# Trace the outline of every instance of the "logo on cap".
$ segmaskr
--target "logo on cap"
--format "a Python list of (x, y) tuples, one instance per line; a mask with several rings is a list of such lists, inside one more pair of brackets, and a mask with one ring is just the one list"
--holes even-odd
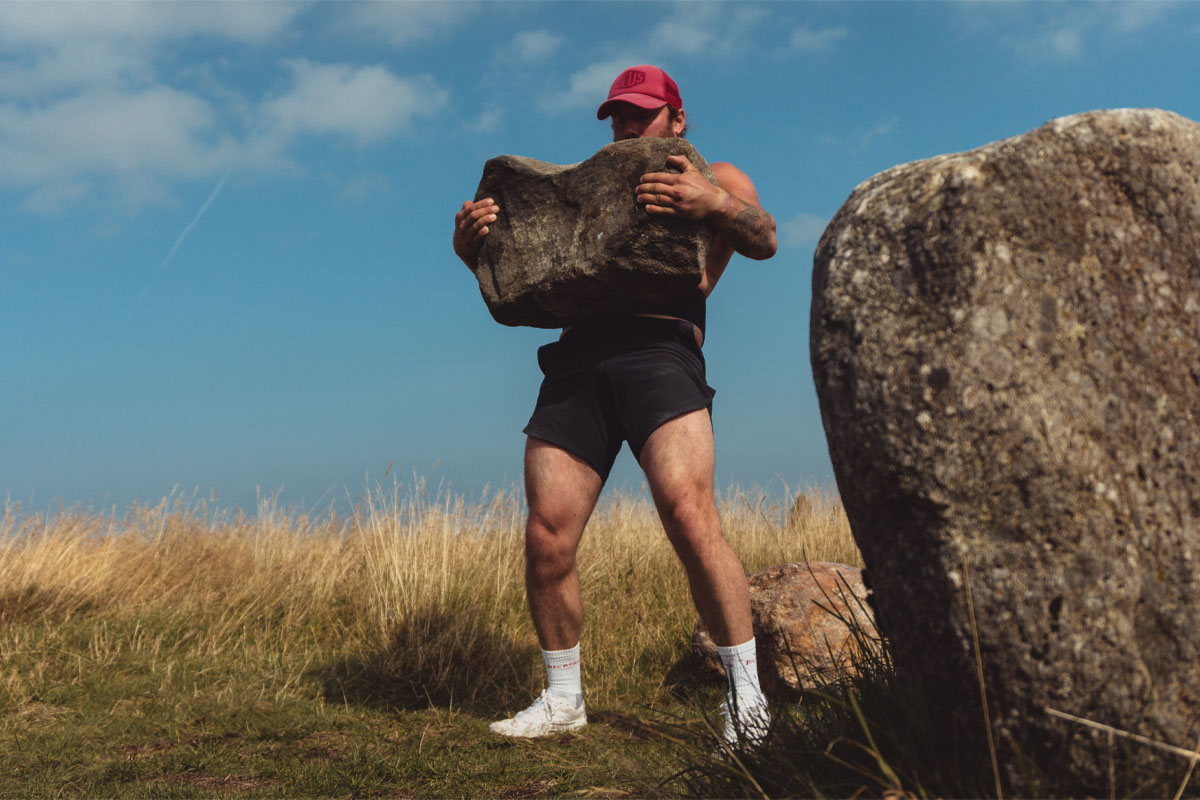
[(642, 71), (630, 69), (623, 73), (611, 90), (622, 89), (627, 89), (645, 82), (646, 78), (646, 73)]

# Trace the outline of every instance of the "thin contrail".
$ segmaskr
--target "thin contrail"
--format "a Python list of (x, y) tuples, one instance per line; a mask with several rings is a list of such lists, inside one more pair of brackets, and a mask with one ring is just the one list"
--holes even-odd
[(157, 277), (174, 256), (186, 238), (204, 215), (222, 189), (234, 168), (232, 164), (222, 176), (208, 197), (189, 224), (185, 227), (147, 282), (137, 299), (137, 303), (140, 303)]

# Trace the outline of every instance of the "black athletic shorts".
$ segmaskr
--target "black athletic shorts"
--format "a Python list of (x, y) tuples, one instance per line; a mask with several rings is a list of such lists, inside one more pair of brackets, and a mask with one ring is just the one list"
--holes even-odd
[(523, 433), (557, 446), (583, 459), (606, 481), (622, 442), (626, 440), (638, 461), (645, 442), (658, 427), (679, 416), (706, 407), (711, 413), (714, 390), (706, 384), (704, 357), (695, 341), (691, 322), (646, 317), (624, 316), (590, 320), (566, 330), (559, 340), (538, 348), (538, 361), (544, 375), (534, 412)]

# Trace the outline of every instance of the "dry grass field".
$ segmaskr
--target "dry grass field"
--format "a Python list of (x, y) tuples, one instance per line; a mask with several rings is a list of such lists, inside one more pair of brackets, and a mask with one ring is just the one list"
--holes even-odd
[[(203, 503), (170, 498), (121, 516), (68, 511), (47, 516), (8, 506), (0, 519), (0, 796), (411, 796), (674, 795), (686, 790), (674, 776), (692, 760), (719, 690), (685, 699), (662, 688), (662, 678), (684, 651), (695, 619), (683, 577), (649, 501), (631, 491), (606, 494), (590, 524), (579, 556), (586, 612), (583, 653), (591, 725), (581, 734), (547, 742), (512, 742), (487, 735), (487, 722), (524, 705), (541, 688), (542, 667), (524, 605), (522, 543), (523, 505), (517, 492), (499, 492), (474, 505), (451, 495), (428, 494), (420, 481), (410, 489), (373, 490), (349, 517), (291, 514), (265, 503), (252, 515), (211, 512)], [(817, 491), (798, 504), (732, 490), (720, 502), (725, 532), (749, 571), (803, 559), (860, 563), (837, 498)]]
[[(723, 686), (666, 686), (663, 679), (685, 652), (695, 618), (681, 568), (668, 547), (651, 503), (636, 491), (606, 493), (585, 535), (579, 558), (586, 613), (582, 648), (590, 724), (576, 735), (517, 742), (488, 734), (487, 723), (526, 705), (545, 678), (523, 597), (522, 498), (510, 490), (476, 503), (426, 490), (419, 480), (411, 488), (370, 491), (349, 516), (291, 514), (264, 502), (253, 515), (213, 512), (202, 503), (172, 497), (121, 516), (72, 511), (34, 515), (10, 504), (0, 516), (0, 797), (861, 797), (996, 796), (991, 764), (953, 758), (954, 741), (933, 727), (927, 710), (937, 704), (897, 678), (878, 632), (858, 630), (854, 673), (774, 708), (766, 746), (733, 759), (716, 755), (715, 712)], [(727, 491), (720, 504), (724, 530), (749, 571), (805, 559), (861, 564), (838, 499), (820, 491), (774, 501), (759, 492)], [(1195, 796), (1189, 773), (1151, 785), (1114, 783), (1104, 796)], [(1004, 794), (1055, 796), (1056, 769), (1033, 764), (1028, 787), (1005, 787)]]

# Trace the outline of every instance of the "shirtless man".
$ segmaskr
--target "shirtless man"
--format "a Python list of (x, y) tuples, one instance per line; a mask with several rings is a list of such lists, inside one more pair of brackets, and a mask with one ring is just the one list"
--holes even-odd
[[(776, 251), (775, 221), (760, 207), (754, 185), (741, 170), (724, 161), (710, 164), (720, 186), (711, 185), (684, 155), (667, 159), (681, 173), (656, 172), (643, 175), (633, 192), (648, 214), (707, 222), (716, 232), (698, 289), (636, 315), (599, 317), (567, 328), (559, 340), (539, 349), (538, 357), (545, 376), (527, 433), (524, 470), (529, 511), (525, 540), (527, 597), (548, 673), (549, 688), (528, 708), (489, 727), (506, 736), (537, 737), (571, 730), (586, 725), (579, 657), (582, 607), (575, 552), (622, 441), (627, 441), (644, 472), (667, 536), (685, 568), (694, 605), (716, 643), (731, 684), (724, 704), (726, 741), (761, 741), (768, 725), (766, 702), (759, 687), (747, 579), (739, 559), (723, 537), (714, 496), (714, 442), (710, 416), (713, 391), (705, 382), (702, 353), (706, 301), (735, 251), (752, 259), (769, 259)], [(676, 83), (658, 67), (643, 65), (629, 68), (616, 78), (596, 117), (611, 118), (613, 141), (643, 137), (679, 138), (686, 132), (686, 118)], [(501, 209), (488, 198), (463, 204), (456, 216), (453, 244), (456, 254), (473, 270), (484, 240)]]

